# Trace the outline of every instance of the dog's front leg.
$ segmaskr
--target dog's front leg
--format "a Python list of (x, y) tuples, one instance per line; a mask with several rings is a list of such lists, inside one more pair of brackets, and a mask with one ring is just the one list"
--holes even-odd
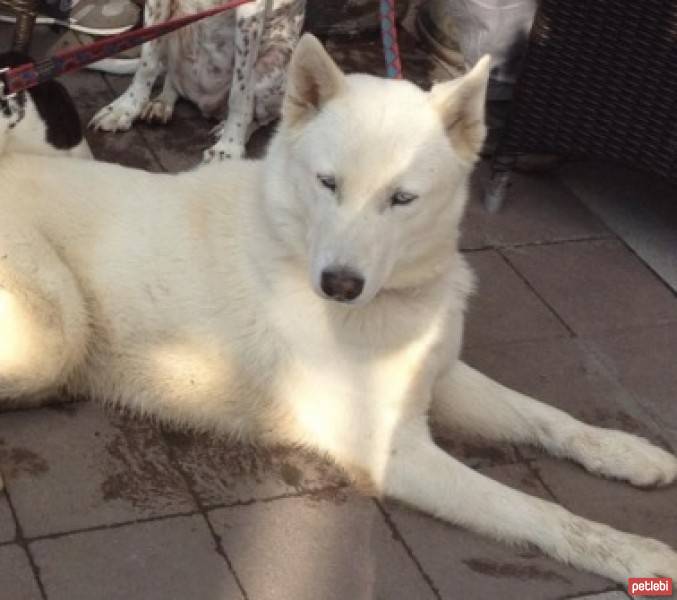
[(253, 3), (241, 6), (237, 8), (233, 75), (228, 100), (228, 115), (225, 123), (219, 129), (219, 138), (216, 144), (204, 152), (203, 160), (207, 163), (215, 159), (222, 160), (233, 158), (240, 158), (244, 156), (248, 129), (252, 120), (254, 108), (255, 76), (254, 69), (257, 60), (260, 42), (264, 27), (266, 0), (257, 0)]
[(444, 426), (464, 429), (488, 439), (516, 443), (526, 443), (541, 446), (553, 454), (574, 460), (593, 473), (609, 477), (626, 480), (637, 486), (667, 485), (677, 479), (677, 458), (640, 437), (628, 433), (591, 426), (575, 419), (564, 412), (497, 383), (459, 360), (450, 370), (442, 375), (436, 383), (433, 394), (432, 418)]
[[(139, 116), (148, 103), (154, 82), (163, 69), (163, 52), (165, 41), (162, 37), (143, 44), (141, 54), (139, 66), (128, 89), (113, 102), (99, 110), (90, 121), (89, 126), (97, 130), (114, 131), (121, 131), (128, 130)], [(170, 13), (170, 0), (147, 0), (144, 7), (144, 26), (152, 25), (168, 20)]]
[(580, 568), (626, 583), (629, 577), (677, 577), (677, 553), (661, 542), (621, 532), (602, 524), (583, 519), (554, 504), (512, 489), (486, 477), (452, 458), (433, 443), (425, 423), (401, 427), (392, 438), (390, 455), (381, 473), (374, 473), (375, 483), (382, 493), (442, 519), (507, 542), (533, 544), (551, 556)]

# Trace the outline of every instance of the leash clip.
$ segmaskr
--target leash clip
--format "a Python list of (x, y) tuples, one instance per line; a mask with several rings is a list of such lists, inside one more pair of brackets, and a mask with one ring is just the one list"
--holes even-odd
[(5, 79), (5, 73), (9, 71), (11, 67), (5, 66), (7, 67), (0, 68), (0, 101), (6, 101), (11, 99), (16, 96), (16, 92), (9, 94), (4, 94), (7, 86)]

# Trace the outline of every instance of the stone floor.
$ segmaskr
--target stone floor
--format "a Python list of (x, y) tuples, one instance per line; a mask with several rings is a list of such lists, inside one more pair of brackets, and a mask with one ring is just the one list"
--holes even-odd
[[(102, 409), (96, 403), (81, 402), (0, 414), (0, 469), (8, 486), (0, 496), (0, 600), (38, 599), (61, 600), (228, 600), (377, 599), (554, 600), (566, 598), (616, 600), (629, 597), (610, 581), (568, 568), (532, 551), (509, 548), (389, 502), (368, 500), (349, 487), (334, 467), (304, 453), (279, 450), (260, 451), (169, 431), (155, 424)], [(480, 279), (479, 291), (471, 304), (464, 353), (466, 360), (502, 382), (536, 396), (594, 424), (627, 429), (677, 451), (677, 369), (677, 299), (674, 292), (619, 236), (587, 207), (586, 194), (604, 195), (605, 185), (583, 186), (573, 167), (565, 174), (517, 175), (502, 213), (488, 215), (478, 201), (488, 173), (484, 163), (477, 170), (461, 245)], [(677, 545), (677, 487), (656, 491), (641, 491), (590, 476), (574, 464), (550, 459), (533, 449), (487, 446), (441, 434), (440, 444), (474, 468), (513, 487), (556, 501), (584, 516)], [(195, 165), (209, 141), (210, 126), (188, 104), (180, 105), (173, 122), (165, 127), (138, 126), (126, 134), (88, 136), (97, 158), (155, 171), (177, 171)], [(126, 79), (85, 72), (63, 79), (78, 103), (83, 122), (126, 85)], [(346, 68), (382, 71), (378, 42), (329, 43), (331, 50)], [(407, 39), (403, 61), (409, 76), (422, 83), (450, 75)], [(259, 134), (250, 151), (261, 152), (267, 138)], [(636, 178), (638, 195), (645, 189), (643, 176)]]

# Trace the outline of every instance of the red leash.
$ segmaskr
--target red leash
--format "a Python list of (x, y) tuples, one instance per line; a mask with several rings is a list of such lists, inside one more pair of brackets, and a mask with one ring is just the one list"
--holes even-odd
[(89, 44), (61, 52), (53, 56), (34, 63), (29, 63), (0, 71), (0, 99), (6, 98), (12, 95), (64, 74), (81, 68), (130, 48), (137, 46), (192, 23), (237, 7), (254, 0), (231, 0), (225, 4), (191, 15), (174, 19), (152, 26), (136, 29)]
[(386, 69), (387, 76), (391, 78), (402, 79), (402, 69), (398, 41), (396, 23), (396, 11), (395, 0), (379, 0), (381, 32)]

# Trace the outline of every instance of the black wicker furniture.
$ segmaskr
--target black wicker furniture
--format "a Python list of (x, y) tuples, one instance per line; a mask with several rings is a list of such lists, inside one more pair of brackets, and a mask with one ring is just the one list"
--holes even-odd
[(528, 48), (516, 87), (509, 119), (495, 154), (492, 181), (486, 196), (486, 205), (491, 210), (499, 209), (508, 185), (510, 171), (515, 158), (521, 154), (553, 154), (568, 157), (585, 157), (609, 159), (647, 170), (677, 182), (677, 2), (673, 0), (541, 0), (532, 29)]

